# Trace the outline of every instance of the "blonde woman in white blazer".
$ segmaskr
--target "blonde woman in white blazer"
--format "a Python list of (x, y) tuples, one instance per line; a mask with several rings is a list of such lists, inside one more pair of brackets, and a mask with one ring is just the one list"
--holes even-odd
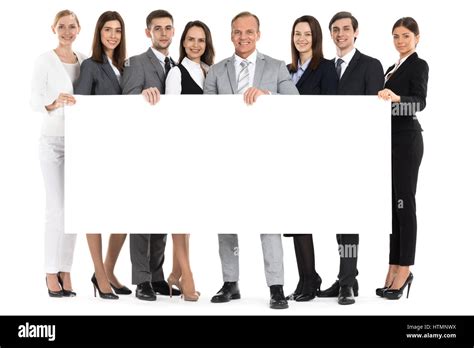
[(31, 105), (34, 110), (43, 114), (43, 122), (41, 134), (39, 151), (41, 167), (44, 179), (46, 196), (45, 256), (46, 283), (50, 297), (69, 297), (77, 295), (72, 290), (70, 271), (72, 265), (76, 236), (64, 233), (64, 120), (63, 105), (74, 105), (75, 101), (73, 94), (73, 84), (79, 75), (81, 63), (86, 57), (72, 50), (72, 45), (80, 31), (80, 24), (75, 14), (68, 10), (58, 12), (51, 28), (58, 38), (58, 46), (54, 49), (43, 54), (37, 59), (34, 71), (32, 83)]

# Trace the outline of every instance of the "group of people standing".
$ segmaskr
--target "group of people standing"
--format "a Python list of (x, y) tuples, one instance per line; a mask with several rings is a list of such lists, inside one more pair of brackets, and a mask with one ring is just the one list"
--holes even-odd
[[(125, 23), (119, 13), (112, 11), (104, 12), (97, 21), (92, 47), (92, 56), (87, 59), (71, 47), (80, 31), (79, 19), (72, 11), (62, 10), (56, 16), (51, 29), (58, 37), (58, 47), (39, 56), (35, 67), (32, 88), (32, 107), (43, 114), (44, 119), (40, 144), (40, 159), (46, 190), (45, 268), (47, 290), (51, 297), (74, 297), (70, 274), (76, 235), (64, 234), (64, 119), (63, 106), (76, 104), (75, 95), (103, 95), (142, 94), (149, 104), (158, 104), (161, 94), (242, 94), (245, 103), (254, 104), (261, 95), (279, 94), (298, 95), (375, 95), (392, 102), (392, 232), (390, 236), (389, 267), (384, 286), (376, 290), (376, 295), (389, 299), (399, 299), (414, 279), (409, 267), (414, 264), (417, 226), (415, 197), (418, 173), (423, 153), (422, 131), (415, 112), (425, 109), (429, 66), (415, 53), (420, 31), (416, 22), (412, 17), (401, 18), (393, 26), (391, 35), (400, 59), (384, 73), (381, 63), (376, 59), (363, 54), (354, 47), (359, 32), (357, 19), (350, 12), (339, 12), (330, 20), (329, 31), (336, 48), (336, 58), (327, 61), (323, 56), (321, 27), (317, 19), (308, 15), (295, 19), (291, 34), (291, 63), (287, 64), (257, 51), (256, 46), (261, 34), (259, 17), (249, 12), (240, 12), (231, 20), (231, 39), (235, 49), (232, 56), (214, 65), (215, 55), (210, 28), (201, 21), (188, 22), (181, 36), (178, 62), (172, 59), (169, 52), (175, 29), (172, 15), (164, 10), (152, 11), (146, 19), (146, 34), (152, 46), (142, 54), (126, 59)], [(288, 308), (288, 301), (309, 301), (317, 297), (337, 297), (340, 305), (353, 304), (358, 293), (357, 266), (359, 234), (337, 234), (340, 257), (340, 267), (337, 279), (328, 289), (321, 291), (322, 280), (316, 269), (312, 234), (285, 234), (293, 239), (299, 276), (299, 281), (293, 293), (285, 298), (283, 289), (284, 277), (282, 238), (280, 234), (262, 234), (261, 238), (267, 286), (270, 290), (270, 307), (276, 309)], [(173, 267), (166, 281), (163, 270), (166, 234), (130, 234), (130, 253), (132, 265), (132, 283), (136, 285), (135, 295), (139, 300), (156, 301), (156, 294), (181, 295), (187, 301), (198, 301), (200, 293), (196, 291), (189, 258), (189, 234), (173, 234)], [(91, 283), (102, 299), (115, 299), (133, 292), (118, 280), (114, 273), (114, 267), (126, 238), (126, 234), (111, 234), (105, 259), (102, 254), (102, 239), (100, 234), (86, 234), (94, 268)], [(224, 284), (210, 302), (219, 303), (240, 299), (239, 280), (239, 247), (237, 234), (219, 234), (218, 239)]]

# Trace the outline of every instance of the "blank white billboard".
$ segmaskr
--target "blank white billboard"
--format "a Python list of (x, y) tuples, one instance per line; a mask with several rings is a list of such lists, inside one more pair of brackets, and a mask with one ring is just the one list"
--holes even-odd
[(375, 96), (261, 96), (253, 106), (246, 106), (241, 95), (198, 96), (184, 95), (174, 96), (164, 95), (156, 106), (147, 105), (142, 96), (76, 96), (77, 104), (66, 108), (66, 138), (65, 215), (66, 233), (362, 233), (389, 233), (391, 229), (390, 103), (381, 101)]

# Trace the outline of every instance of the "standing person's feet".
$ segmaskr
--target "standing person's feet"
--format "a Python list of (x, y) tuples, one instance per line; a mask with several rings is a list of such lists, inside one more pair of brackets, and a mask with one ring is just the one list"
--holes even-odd
[(182, 296), (185, 301), (197, 301), (199, 298), (200, 294), (199, 292), (195, 290), (194, 280), (193, 279), (192, 275), (193, 274), (185, 276), (183, 275), (179, 281), (179, 287), (182, 293)]
[(232, 301), (230, 300), (240, 299), (241, 297), (239, 289), (238, 283), (237, 281), (235, 282), (224, 282), (224, 283), (221, 289), (211, 298), (211, 302), (214, 303), (222, 303)]
[(320, 289), (322, 281), (321, 277), (317, 273), (312, 276), (307, 278), (305, 278), (303, 285), (301, 294), (297, 297), (295, 298), (296, 302), (304, 302), (313, 300), (321, 291)]
[(63, 292), (61, 287), (58, 281), (56, 274), (46, 274), (46, 283), (48, 291), (48, 295), (51, 297), (63, 297)]
[(341, 286), (338, 298), (338, 303), (341, 305), (348, 305), (353, 304), (355, 303), (354, 292), (352, 287), (348, 286)]
[[(154, 292), (159, 294), (160, 295), (170, 296), (169, 284), (166, 281), (162, 280), (160, 281), (155, 281), (151, 282), (152, 287)], [(177, 289), (173, 288), (172, 289), (172, 296), (177, 296), (181, 295), (181, 291)]]
[(58, 281), (62, 288), (64, 297), (74, 297), (76, 296), (76, 292), (72, 291), (72, 289), (67, 289), (64, 284), (62, 277), (65, 273), (61, 272), (59, 272), (58, 271), (57, 276)]
[(127, 295), (132, 294), (132, 291), (127, 287), (120, 283), (120, 282), (117, 278), (113, 273), (113, 272), (108, 271), (105, 267), (105, 272), (111, 287), (117, 295)]
[(148, 281), (141, 283), (137, 285), (136, 292), (136, 297), (141, 300), (150, 301), (155, 301), (156, 299), (156, 295), (151, 283)]
[(285, 309), (289, 307), (288, 304), (287, 300), (285, 298), (282, 285), (274, 285), (270, 286), (270, 308), (275, 309)]
[[(316, 295), (319, 297), (338, 297), (340, 292), (340, 285), (339, 280), (336, 280), (329, 288), (322, 291), (321, 290), (319, 294)], [(359, 287), (357, 279), (355, 279), (354, 283), (352, 289), (353, 287), (354, 296), (357, 297), (358, 293)]]

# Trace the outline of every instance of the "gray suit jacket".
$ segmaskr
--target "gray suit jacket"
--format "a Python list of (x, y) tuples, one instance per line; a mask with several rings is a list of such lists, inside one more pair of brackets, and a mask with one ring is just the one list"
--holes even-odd
[[(257, 51), (257, 56), (253, 86), (260, 89), (268, 90), (273, 94), (288, 94), (295, 95), (299, 94), (297, 89), (294, 84), (284, 62), (270, 57)], [(204, 94), (237, 94), (237, 89), (236, 74), (234, 64), (234, 55), (212, 66), (205, 80), (204, 89)]]
[(131, 57), (127, 62), (126, 60), (122, 83), (123, 94), (140, 94), (145, 89), (152, 87), (157, 87), (162, 95), (165, 91), (165, 73), (163, 67), (150, 47), (146, 52), (136, 56)]
[(103, 62), (96, 62), (91, 58), (84, 60), (81, 66), (80, 76), (79, 77), (74, 84), (74, 93), (81, 95), (117, 95), (122, 94), (122, 90), (118, 80), (113, 70), (108, 61), (107, 57), (104, 54), (103, 58)]

